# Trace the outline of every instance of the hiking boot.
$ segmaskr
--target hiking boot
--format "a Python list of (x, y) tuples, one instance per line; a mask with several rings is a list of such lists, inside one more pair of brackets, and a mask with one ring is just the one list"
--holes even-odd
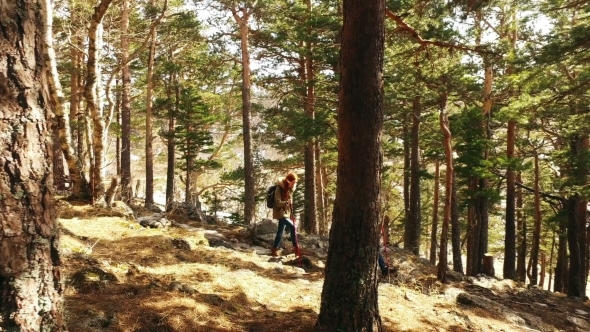
[(279, 256), (277, 250), (278, 252), (278, 248), (274, 248), (274, 246), (271, 250), (271, 256), (273, 257), (277, 257)]

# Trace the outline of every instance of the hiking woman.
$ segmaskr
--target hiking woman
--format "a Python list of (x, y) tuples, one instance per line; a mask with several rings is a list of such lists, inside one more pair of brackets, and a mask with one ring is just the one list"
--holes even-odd
[(274, 257), (278, 256), (277, 252), (282, 239), (285, 227), (289, 228), (291, 235), (291, 239), (293, 246), (294, 253), (297, 254), (299, 249), (297, 244), (296, 233), (296, 228), (291, 218), (293, 214), (292, 201), (292, 196), (296, 186), (297, 179), (297, 175), (290, 172), (287, 176), (278, 180), (275, 192), (275, 203), (273, 207), (273, 219), (278, 219), (278, 228), (271, 254)]

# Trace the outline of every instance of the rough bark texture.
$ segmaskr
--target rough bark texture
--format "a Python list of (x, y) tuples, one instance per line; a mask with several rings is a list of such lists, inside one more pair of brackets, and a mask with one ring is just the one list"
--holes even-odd
[(569, 269), (568, 274), (569, 278), (567, 288), (567, 294), (571, 296), (581, 297), (583, 293), (582, 286), (583, 283), (580, 277), (583, 273), (580, 257), (580, 249), (578, 239), (579, 225), (577, 215), (577, 208), (579, 197), (575, 196), (568, 199), (568, 223), (567, 232), (569, 255)]
[(344, 23), (342, 31), (341, 66), (338, 117), (338, 170), (336, 198), (330, 235), (330, 241), (318, 325), (327, 331), (384, 331), (378, 309), (377, 282), (377, 265), (380, 213), (380, 184), (382, 160), (381, 149), (381, 139), (383, 120), (382, 70), (383, 64), (385, 3), (381, 0), (352, 1), (344, 0)]
[[(506, 214), (505, 249), (503, 271), (503, 277), (506, 279), (516, 279), (516, 223), (516, 203), (515, 172), (510, 165), (507, 171), (506, 206)], [(516, 122), (512, 120), (508, 122), (507, 141), (507, 157), (509, 162), (513, 160), (514, 154), (516, 131)]]
[(66, 331), (62, 313), (57, 226), (55, 204), (52, 191), (51, 146), (48, 130), (48, 120), (51, 115), (47, 76), (44, 59), (43, 22), (44, 13), (37, 1), (26, 0), (0, 1), (0, 82), (0, 168), (0, 239), (0, 330), (29, 332), (40, 331)]

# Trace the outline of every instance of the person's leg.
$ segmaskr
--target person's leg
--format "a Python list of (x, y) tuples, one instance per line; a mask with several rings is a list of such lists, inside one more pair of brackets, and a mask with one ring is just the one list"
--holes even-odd
[(273, 248), (278, 248), (279, 245), (281, 241), (285, 227), (288, 223), (286, 218), (281, 218), (283, 219), (279, 219), (278, 223), (278, 227), (277, 234), (276, 234), (273, 246)]
[(286, 226), (289, 230), (291, 234), (291, 241), (294, 247), (296, 247), (298, 246), (297, 241), (297, 233), (296, 228), (293, 222), (289, 219), (285, 219)]
[(387, 265), (381, 253), (379, 253), (378, 256), (378, 264), (381, 270), (383, 271), (387, 269)]

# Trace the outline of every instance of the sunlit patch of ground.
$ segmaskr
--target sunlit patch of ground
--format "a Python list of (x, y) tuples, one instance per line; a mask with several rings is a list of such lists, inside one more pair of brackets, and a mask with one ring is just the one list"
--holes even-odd
[[(312, 331), (319, 312), (323, 279), (322, 271), (302, 274), (295, 267), (269, 262), (270, 257), (218, 247), (209, 247), (206, 240), (196, 232), (177, 228), (167, 230), (143, 228), (135, 222), (118, 217), (95, 215), (92, 209), (85, 205), (67, 204), (59, 208), (66, 210), (58, 221), (61, 226), (62, 271), (68, 327), (70, 332), (115, 331), (163, 332), (236, 331)], [(456, 301), (457, 294), (470, 289), (464, 284), (443, 285), (437, 282), (431, 266), (424, 268), (414, 280), (381, 280), (379, 287), (379, 308), (386, 331), (531, 331), (525, 327), (516, 325), (496, 312), (458, 305)], [(86, 288), (78, 287), (75, 273), (94, 266), (114, 277), (111, 281), (96, 275), (97, 281)], [(200, 244), (193, 250), (177, 249), (172, 243), (172, 238), (188, 238)], [(247, 239), (239, 226), (223, 230), (234, 238)], [(554, 331), (575, 331), (573, 325), (560, 321)], [(587, 304), (579, 303), (579, 308), (589, 311)], [(534, 312), (533, 306), (519, 309)], [(542, 316), (545, 311), (539, 310), (535, 313)], [(409, 264), (417, 264), (414, 260), (408, 259)]]

